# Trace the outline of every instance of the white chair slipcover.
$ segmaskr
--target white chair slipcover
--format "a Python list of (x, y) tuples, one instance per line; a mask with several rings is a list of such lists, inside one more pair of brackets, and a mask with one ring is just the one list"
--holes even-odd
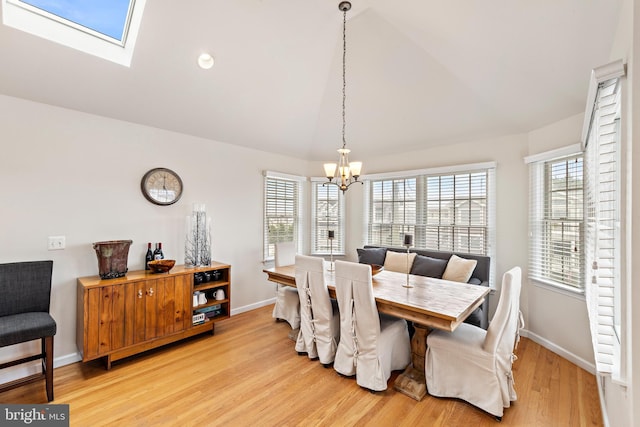
[(307, 353), (310, 358), (318, 358), (321, 363), (325, 365), (331, 364), (334, 360), (340, 331), (340, 318), (336, 301), (330, 298), (324, 277), (324, 259), (302, 255), (295, 255), (295, 277), (300, 303), (300, 329), (295, 347), (296, 351)]
[(519, 307), (521, 284), (521, 268), (515, 267), (503, 275), (501, 295), (495, 314), (486, 331), (470, 324), (463, 323), (453, 332), (434, 330), (427, 337), (427, 349), (425, 361), (425, 374), (428, 393), (435, 396), (459, 398), (497, 417), (502, 417), (504, 408), (510, 407), (510, 402), (517, 400), (512, 373), (512, 363), (516, 358), (513, 352), (519, 338), (519, 329), (522, 325)]
[[(273, 318), (280, 319), (287, 321), (294, 330), (300, 328), (300, 309), (298, 292), (296, 288), (277, 284), (276, 295), (276, 300), (272, 315)], [(275, 244), (275, 266), (277, 267), (289, 265), (293, 265), (295, 262), (296, 251), (294, 242), (279, 242)]]
[(411, 348), (406, 320), (378, 313), (373, 293), (371, 269), (370, 265), (341, 261), (335, 261), (336, 293), (340, 311), (340, 320), (341, 336), (333, 369), (344, 375), (351, 376), (355, 374), (358, 385), (371, 390), (378, 391), (386, 390), (391, 371), (406, 368), (411, 360)]

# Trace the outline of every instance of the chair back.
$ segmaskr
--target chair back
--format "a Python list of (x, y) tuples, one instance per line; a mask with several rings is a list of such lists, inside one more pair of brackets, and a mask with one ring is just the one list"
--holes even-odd
[(50, 304), (52, 269), (53, 261), (35, 261), (0, 264), (0, 316), (32, 312), (49, 312)]
[(335, 264), (335, 277), (336, 295), (340, 311), (341, 338), (338, 347), (334, 368), (344, 375), (354, 375), (358, 360), (377, 360), (378, 354), (377, 345), (380, 334), (380, 321), (373, 293), (371, 268), (369, 265), (337, 260)]
[(274, 259), (276, 267), (291, 265), (295, 264), (295, 259), (296, 253), (295, 242), (276, 242), (275, 245)]
[(501, 293), (497, 308), (493, 318), (489, 325), (483, 346), (484, 351), (494, 354), (497, 352), (510, 356), (513, 351), (518, 330), (520, 306), (521, 276), (521, 271), (520, 267), (515, 267), (505, 273), (503, 277)]
[(310, 357), (318, 356), (322, 363), (330, 363), (334, 360), (337, 344), (335, 337), (338, 333), (332, 328), (333, 309), (324, 276), (324, 260), (321, 258), (302, 255), (295, 255), (295, 278), (300, 300), (300, 331), (296, 345), (296, 350), (307, 352)]

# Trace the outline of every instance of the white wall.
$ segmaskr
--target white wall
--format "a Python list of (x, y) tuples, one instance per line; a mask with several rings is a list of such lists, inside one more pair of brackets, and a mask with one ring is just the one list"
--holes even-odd
[[(129, 257), (129, 269), (142, 269), (147, 242), (162, 242), (166, 258), (176, 259), (180, 265), (184, 260), (184, 224), (194, 202), (204, 202), (212, 219), (213, 259), (232, 264), (232, 309), (239, 310), (274, 298), (274, 285), (266, 281), (262, 268), (263, 169), (304, 174), (308, 168), (305, 162), (277, 155), (216, 142), (0, 95), (0, 180), (3, 184), (0, 206), (0, 262), (54, 259), (51, 312), (58, 324), (55, 346), (56, 366), (76, 360), (75, 326), (76, 277), (98, 274), (97, 261), (91, 242), (115, 239), (133, 239)], [(163, 207), (151, 204), (141, 194), (140, 181), (145, 172), (154, 167), (167, 167), (177, 172), (183, 180), (185, 189), (181, 200), (174, 205)], [(47, 251), (47, 236), (66, 235), (66, 250)], [(32, 344), (0, 349), (0, 360), (36, 347)], [(15, 374), (4, 370), (0, 382)]]

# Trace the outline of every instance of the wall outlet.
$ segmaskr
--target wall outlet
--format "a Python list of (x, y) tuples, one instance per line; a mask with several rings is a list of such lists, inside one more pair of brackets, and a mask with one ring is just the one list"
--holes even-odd
[(65, 249), (66, 244), (66, 240), (65, 236), (49, 236), (48, 239), (48, 250), (60, 250)]

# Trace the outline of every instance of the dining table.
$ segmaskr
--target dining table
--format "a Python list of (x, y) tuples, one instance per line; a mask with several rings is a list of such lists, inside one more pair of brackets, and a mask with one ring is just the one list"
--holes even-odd
[[(373, 294), (379, 312), (405, 319), (411, 322), (415, 330), (411, 339), (411, 364), (395, 379), (394, 388), (400, 392), (420, 401), (426, 394), (425, 369), (426, 337), (432, 329), (453, 331), (477, 308), (481, 305), (490, 291), (489, 287), (450, 281), (435, 278), (383, 270), (372, 277)], [(283, 285), (295, 287), (295, 265), (289, 265), (262, 269), (269, 281)], [(335, 272), (325, 267), (325, 281), (331, 298), (335, 298)]]

